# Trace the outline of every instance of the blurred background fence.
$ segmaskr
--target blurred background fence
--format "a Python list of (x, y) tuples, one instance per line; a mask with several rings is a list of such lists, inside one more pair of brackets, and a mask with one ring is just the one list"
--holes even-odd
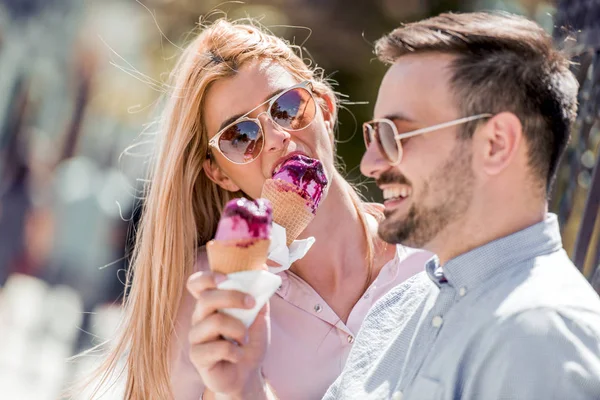
[[(589, 27), (598, 26), (600, 14), (590, 13), (593, 0), (556, 3), (537, 0), (380, 0), (376, 1), (314, 0), (271, 0), (236, 2), (181, 0), (0, 0), (0, 389), (0, 399), (56, 399), (65, 382), (89, 368), (91, 362), (65, 363), (64, 359), (110, 335), (118, 321), (131, 234), (139, 216), (141, 183), (152, 146), (152, 126), (162, 85), (190, 31), (196, 27), (200, 16), (218, 17), (214, 10), (225, 11), (230, 18), (256, 17), (273, 32), (305, 48), (308, 55), (338, 83), (336, 90), (348, 96), (347, 101), (369, 103), (349, 105), (340, 113), (339, 152), (351, 181), (365, 182), (357, 168), (364, 149), (359, 124), (369, 118), (385, 66), (373, 61), (372, 42), (401, 23), (442, 12), (499, 9), (522, 14), (539, 22), (562, 46), (565, 42), (562, 31), (554, 29), (553, 18), (582, 28), (580, 38), (570, 50), (580, 63), (574, 66), (581, 82), (582, 111), (552, 199), (552, 210), (559, 213), (566, 248), (570, 253), (588, 243), (579, 253), (579, 266), (590, 280), (600, 255), (595, 197), (587, 199), (594, 176), (600, 138), (597, 124), (600, 86), (600, 56), (590, 40), (600, 34)], [(371, 184), (365, 183), (363, 192), (367, 198), (381, 200)], [(578, 236), (585, 208), (589, 234)], [(123, 152), (135, 142), (133, 151)]]

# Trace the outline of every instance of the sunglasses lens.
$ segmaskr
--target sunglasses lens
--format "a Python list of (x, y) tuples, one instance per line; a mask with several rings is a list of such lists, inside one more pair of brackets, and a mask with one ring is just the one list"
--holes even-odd
[(312, 95), (305, 88), (295, 88), (284, 93), (274, 102), (270, 110), (271, 116), (276, 123), (285, 129), (294, 130), (299, 130), (308, 126), (313, 120), (316, 114), (316, 106)]
[(390, 122), (382, 121), (378, 121), (365, 124), (363, 129), (366, 147), (370, 146), (372, 140), (376, 141), (378, 147), (382, 154), (386, 157), (388, 161), (393, 163), (398, 161), (401, 153), (401, 148), (398, 147), (398, 144), (394, 137), (395, 135), (394, 130), (390, 124)]
[(372, 127), (370, 123), (367, 123), (363, 124), (363, 137), (365, 144), (366, 148), (367, 148), (371, 145), (372, 141), (372, 137), (374, 132)]
[(242, 121), (230, 127), (222, 133), (219, 139), (219, 148), (224, 155), (231, 161), (237, 163), (247, 163), (257, 158), (263, 146), (263, 137), (261, 129), (254, 121)]
[(376, 124), (377, 134), (378, 132), (377, 138), (378, 136), (382, 148), (385, 154), (388, 156), (389, 160), (393, 162), (397, 160), (399, 155), (399, 151), (398, 144), (394, 137), (394, 132), (392, 128), (388, 122), (383, 122)]

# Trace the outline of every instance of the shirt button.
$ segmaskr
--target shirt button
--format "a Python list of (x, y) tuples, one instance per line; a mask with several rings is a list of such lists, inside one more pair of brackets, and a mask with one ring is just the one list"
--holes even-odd
[(443, 318), (440, 316), (434, 316), (432, 320), (432, 325), (434, 328), (438, 328), (442, 326), (443, 322)]
[(322, 306), (320, 304), (316, 304), (314, 307), (314, 311), (318, 313), (320, 313), (322, 310)]
[(461, 287), (459, 290), (459, 295), (462, 297), (466, 294), (467, 290), (466, 291), (466, 287)]
[(370, 297), (370, 293), (367, 292), (364, 296), (364, 299), (368, 299)]
[(392, 396), (392, 400), (402, 400), (403, 398), (403, 393), (400, 391), (396, 391), (398, 392), (394, 392)]
[(347, 339), (348, 343), (352, 344), (354, 341), (354, 337), (352, 335), (348, 335)]

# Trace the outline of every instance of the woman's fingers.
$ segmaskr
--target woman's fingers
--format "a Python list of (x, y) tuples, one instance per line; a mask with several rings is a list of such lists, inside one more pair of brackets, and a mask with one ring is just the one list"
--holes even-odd
[(192, 316), (192, 326), (203, 320), (220, 309), (229, 308), (251, 309), (255, 304), (255, 300), (252, 296), (235, 290), (229, 290), (209, 289), (198, 293), (197, 300), (194, 312)]
[(190, 344), (190, 358), (198, 370), (207, 370), (218, 365), (236, 364), (241, 359), (243, 351), (240, 347), (248, 343), (249, 339), (248, 331), (242, 322), (219, 311), (226, 308), (250, 309), (256, 305), (253, 296), (234, 290), (222, 290), (217, 288), (218, 284), (226, 279), (226, 275), (210, 272), (198, 272), (189, 277), (187, 284), (187, 288), (197, 301), (192, 316), (191, 326), (188, 336)]
[(243, 351), (239, 346), (232, 342), (225, 340), (220, 340), (207, 343), (192, 345), (190, 351), (191, 358), (198, 369), (205, 369), (213, 367), (217, 363), (223, 361), (228, 361), (232, 363), (236, 363), (240, 361), (243, 355)]
[(188, 338), (191, 345), (196, 345), (219, 340), (222, 336), (233, 340), (242, 345), (248, 343), (248, 336), (246, 327), (241, 321), (226, 314), (220, 313), (214, 313), (199, 323), (193, 326), (189, 333)]
[(188, 279), (187, 284), (187, 288), (190, 293), (193, 297), (197, 299), (199, 294), (204, 291), (210, 289), (215, 289), (217, 285), (227, 279), (226, 275), (218, 273), (214, 273), (209, 271), (203, 271), (192, 274)]

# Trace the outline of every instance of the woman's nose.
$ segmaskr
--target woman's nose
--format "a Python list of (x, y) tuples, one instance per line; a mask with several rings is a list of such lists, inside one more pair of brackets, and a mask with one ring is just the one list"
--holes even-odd
[(275, 152), (280, 151), (286, 148), (291, 137), (290, 133), (285, 130), (277, 125), (267, 116), (266, 111), (257, 116), (261, 124), (264, 134), (265, 146), (265, 150), (269, 152)]

